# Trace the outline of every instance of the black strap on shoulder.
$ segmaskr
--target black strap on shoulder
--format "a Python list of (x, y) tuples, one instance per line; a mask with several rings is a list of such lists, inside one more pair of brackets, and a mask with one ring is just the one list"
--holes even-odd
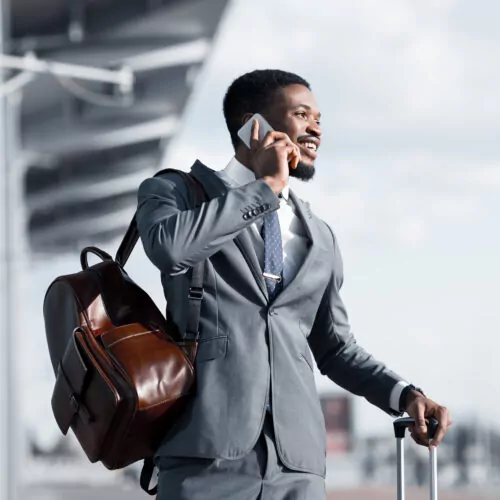
[[(191, 275), (191, 279), (188, 297), (188, 310), (186, 331), (182, 333), (183, 340), (194, 341), (198, 339), (199, 322), (201, 313), (201, 304), (203, 297), (203, 285), (205, 270), (205, 261), (201, 261), (190, 270)], [(117, 251), (115, 259), (120, 266), (124, 267), (139, 238), (139, 236), (135, 213), (132, 221)], [(189, 191), (192, 196), (192, 206), (199, 206), (208, 199), (207, 195), (200, 182), (196, 180), (193, 176), (183, 171), (172, 169), (165, 169), (156, 173), (154, 177), (169, 173), (175, 173), (181, 176), (189, 187)]]
[[(188, 311), (186, 330), (183, 335), (184, 340), (192, 341), (196, 341), (198, 337), (199, 322), (201, 313), (201, 305), (203, 297), (203, 286), (205, 270), (205, 259), (196, 265), (191, 270), (191, 279), (188, 297)], [(124, 267), (137, 243), (139, 236), (135, 213), (132, 221), (117, 251), (115, 261), (122, 267)], [(154, 175), (157, 176), (170, 172), (175, 173), (182, 176), (189, 187), (189, 191), (192, 195), (193, 205), (198, 206), (209, 199), (208, 198), (202, 186), (194, 177), (187, 173), (179, 170), (169, 169), (165, 169)], [(152, 496), (157, 494), (157, 485), (151, 488), (150, 485), (155, 466), (152, 458), (148, 458), (144, 460), (140, 478), (140, 486), (147, 493)]]
[(193, 267), (191, 271), (191, 281), (188, 296), (188, 304), (186, 330), (184, 336), (184, 340), (189, 341), (197, 341), (199, 336), (199, 325), (201, 313), (201, 306), (204, 292), (203, 288), (205, 268), (205, 261), (202, 262)]
[[(199, 324), (201, 313), (201, 306), (204, 292), (203, 287), (205, 275), (206, 261), (204, 260), (194, 266), (190, 271), (191, 275), (190, 286), (188, 294), (188, 304), (186, 329), (183, 336), (184, 341), (197, 341), (199, 336)], [(190, 191), (193, 195), (194, 202), (194, 206), (200, 206), (208, 198), (201, 184), (192, 176), (188, 175), (186, 179), (191, 188)]]
[[(121, 243), (120, 244), (116, 254), (115, 261), (122, 267), (124, 267), (137, 243), (139, 236), (136, 219), (137, 212), (135, 213), (131, 222)], [(195, 181), (193, 177), (186, 172), (174, 169), (163, 169), (155, 174), (154, 177), (156, 177), (168, 173), (175, 173), (183, 177), (186, 183), (191, 186), (195, 186), (196, 203), (202, 203), (206, 197), (204, 191), (199, 182)]]
[(143, 465), (141, 472), (140, 479), (140, 485), (143, 491), (152, 496), (157, 494), (158, 486), (156, 485), (150, 489), (150, 484), (154, 471), (155, 466), (154, 462), (152, 458), (148, 458), (144, 460)]

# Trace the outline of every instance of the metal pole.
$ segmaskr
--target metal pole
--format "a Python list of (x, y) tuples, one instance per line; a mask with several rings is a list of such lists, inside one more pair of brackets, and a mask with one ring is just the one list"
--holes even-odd
[(120, 70), (111, 70), (95, 67), (76, 65), (74, 64), (40, 60), (33, 54), (22, 57), (0, 53), (0, 67), (43, 73), (52, 73), (64, 77), (69, 77), (81, 79), (112, 83), (131, 87), (133, 83), (133, 75), (127, 67)]
[(438, 500), (438, 495), (437, 472), (437, 448), (430, 448), (429, 454), (430, 466), (430, 500)]
[(405, 500), (405, 489), (404, 480), (405, 472), (404, 449), (404, 438), (396, 438), (397, 444), (397, 500)]
[(10, 94), (22, 89), (26, 85), (33, 80), (35, 76), (31, 73), (25, 71), (13, 77), (5, 84), (0, 86), (0, 98), (6, 97)]
[[(3, 205), (0, 209), (0, 340), (0, 369), (1, 373), (0, 402), (0, 500), (16, 500), (18, 496), (18, 476), (19, 470), (18, 466), (19, 448), (20, 444), (17, 439), (19, 431), (19, 413), (15, 395), (16, 391), (15, 382), (15, 359), (16, 353), (14, 347), (14, 321), (13, 312), (14, 300), (13, 259), (16, 254), (11, 207), (12, 197), (12, 178), (10, 168), (10, 157), (9, 153), (11, 136), (11, 121), (8, 117), (9, 105), (7, 100), (0, 97), (0, 195)], [(8, 3), (4, 0), (0, 0), (0, 53), (3, 52), (4, 46), (9, 36), (9, 20)], [(0, 70), (0, 83), (4, 83), (4, 73)]]

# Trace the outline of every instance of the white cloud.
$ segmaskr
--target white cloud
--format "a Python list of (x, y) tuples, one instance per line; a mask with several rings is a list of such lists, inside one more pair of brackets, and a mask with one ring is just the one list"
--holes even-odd
[(399, 227), (397, 232), (398, 236), (403, 244), (413, 248), (420, 247), (426, 241), (428, 234), (425, 221), (421, 216), (413, 215), (415, 216), (408, 216), (404, 217), (400, 220)]
[[(340, 240), (346, 271), (345, 295), (353, 324), (367, 346), (433, 394), (447, 399), (450, 406), (463, 409), (484, 408), (484, 391), (472, 392), (464, 402), (462, 387), (473, 388), (477, 381), (498, 379), (498, 369), (487, 359), (492, 346), (499, 348), (496, 332), (500, 317), (497, 301), (500, 245), (497, 216), (500, 211), (500, 143), (497, 136), (500, 119), (500, 37), (494, 20), (500, 8), (493, 0), (480, 3), (449, 0), (382, 0), (316, 0), (312, 9), (300, 1), (241, 0), (234, 2), (209, 65), (201, 74), (197, 93), (192, 99), (182, 133), (169, 153), (173, 166), (188, 165), (198, 156), (216, 169), (225, 165), (232, 153), (221, 110), (222, 97), (231, 80), (254, 68), (277, 67), (299, 73), (310, 81), (323, 112), (324, 135), (316, 179), (311, 185), (293, 184), (300, 196), (312, 201), (313, 210), (332, 225)], [(460, 389), (452, 391), (442, 377), (444, 370)], [(500, 409), (487, 408), (498, 418)]]
[(500, 160), (497, 164), (489, 165), (479, 165), (475, 168), (473, 167), (465, 171), (462, 171), (459, 180), (464, 184), (470, 187), (483, 189), (485, 190), (499, 192), (500, 188)]

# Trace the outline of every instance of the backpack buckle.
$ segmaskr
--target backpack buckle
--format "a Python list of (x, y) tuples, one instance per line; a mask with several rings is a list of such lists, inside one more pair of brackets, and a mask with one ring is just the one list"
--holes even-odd
[(198, 300), (202, 300), (204, 292), (202, 287), (190, 287), (188, 297), (189, 299)]

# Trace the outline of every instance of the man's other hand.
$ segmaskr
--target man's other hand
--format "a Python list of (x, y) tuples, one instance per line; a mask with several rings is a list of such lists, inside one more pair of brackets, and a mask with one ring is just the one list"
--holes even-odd
[(435, 436), (430, 445), (432, 447), (436, 447), (439, 445), (452, 423), (448, 409), (435, 402), (416, 391), (410, 391), (407, 397), (406, 411), (410, 417), (415, 418), (415, 423), (410, 426), (411, 436), (416, 443), (423, 446), (429, 446), (429, 440), (427, 434), (427, 426), (426, 419), (435, 418), (439, 424)]

